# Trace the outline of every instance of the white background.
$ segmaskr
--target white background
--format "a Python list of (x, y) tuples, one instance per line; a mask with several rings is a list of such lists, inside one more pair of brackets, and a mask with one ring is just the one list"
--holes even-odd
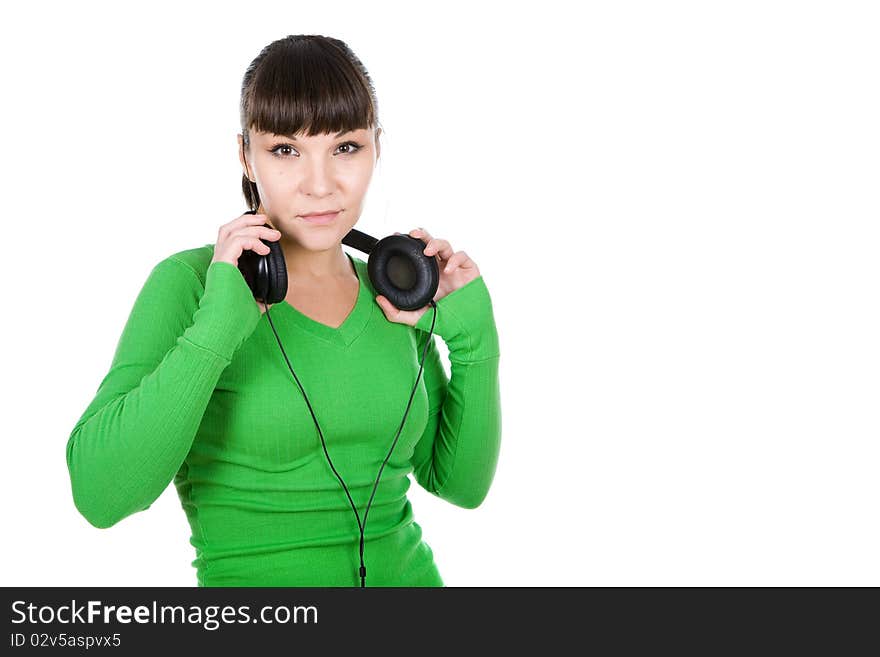
[(2, 30), (3, 260), (2, 585), (196, 586), (188, 526), (172, 485), (151, 508), (102, 531), (89, 525), (73, 506), (65, 458), (67, 437), (106, 373), (134, 298), (154, 264), (173, 252), (214, 242), (218, 227), (244, 212), (236, 141), (240, 84), (246, 67), (265, 45), (288, 34), (319, 33), (347, 41), (376, 82), (383, 133), (382, 157), (358, 228), (379, 236), (423, 226), (476, 260), (491, 292), (501, 342), (502, 450), (493, 488), (478, 510), (456, 508), (411, 485), (410, 500), (447, 585), (878, 585), (878, 399), (880, 395), (878, 284), (880, 137), (880, 22), (873, 2), (629, 2), (253, 3), (182, 3), (20, 3), (5, 11)]

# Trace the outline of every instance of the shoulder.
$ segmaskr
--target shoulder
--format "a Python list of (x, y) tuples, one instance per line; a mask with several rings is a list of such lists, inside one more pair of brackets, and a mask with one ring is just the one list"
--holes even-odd
[[(202, 246), (175, 252), (167, 256), (156, 264), (154, 269), (169, 272), (178, 272), (198, 280), (203, 288), (206, 283), (207, 271), (213, 258), (215, 244), (206, 244)], [(350, 254), (361, 277), (366, 282), (368, 287), (372, 290), (372, 284), (369, 277), (367, 262), (353, 254)]]
[(202, 246), (174, 252), (158, 262), (154, 269), (177, 273), (200, 283), (203, 288), (206, 281), (207, 271), (213, 257), (214, 244), (207, 244)]

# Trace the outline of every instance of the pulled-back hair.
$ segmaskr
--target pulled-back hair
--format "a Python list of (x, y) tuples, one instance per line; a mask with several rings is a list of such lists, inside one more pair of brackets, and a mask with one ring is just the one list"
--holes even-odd
[[(376, 94), (369, 74), (359, 59), (342, 40), (319, 35), (289, 35), (268, 44), (248, 66), (241, 86), (240, 119), (245, 150), (250, 147), (249, 129), (281, 135), (301, 134), (312, 136), (379, 126)], [(260, 202), (256, 184), (243, 174), (242, 189), (246, 202), (251, 210), (257, 210)]]

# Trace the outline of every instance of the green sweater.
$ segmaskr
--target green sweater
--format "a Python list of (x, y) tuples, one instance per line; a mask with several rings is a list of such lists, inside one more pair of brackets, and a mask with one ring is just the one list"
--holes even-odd
[[(212, 263), (214, 244), (172, 254), (153, 267), (132, 308), (108, 372), (68, 438), (66, 455), (75, 507), (94, 527), (108, 528), (135, 512), (147, 510), (173, 480), (190, 526), (198, 586), (358, 586), (360, 532), (349, 500), (329, 465), (307, 404), (287, 365), (270, 326), (237, 267), (225, 262)], [(499, 343), (489, 294), (482, 275), (437, 301), (435, 332), (449, 349), (450, 377), (446, 375), (432, 337), (407, 419), (383, 472), (367, 517), (364, 553), (367, 586), (444, 586), (407, 496), (410, 472), (421, 487), (457, 506), (473, 510), (484, 500), (494, 476), (500, 447)], [(321, 428), (333, 464), (345, 482), (362, 520), (376, 477), (400, 426), (415, 380), (434, 311), (429, 308), (414, 327), (388, 321), (379, 306), (363, 260), (348, 255), (361, 283), (355, 307), (338, 329), (312, 320), (285, 301), (272, 305), (268, 312)]]

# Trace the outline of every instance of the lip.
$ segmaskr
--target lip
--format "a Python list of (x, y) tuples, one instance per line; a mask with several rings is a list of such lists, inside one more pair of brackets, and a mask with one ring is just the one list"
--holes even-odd
[(299, 215), (304, 221), (315, 224), (324, 224), (331, 223), (338, 215), (342, 211), (336, 211), (331, 213), (319, 214), (315, 214)]

